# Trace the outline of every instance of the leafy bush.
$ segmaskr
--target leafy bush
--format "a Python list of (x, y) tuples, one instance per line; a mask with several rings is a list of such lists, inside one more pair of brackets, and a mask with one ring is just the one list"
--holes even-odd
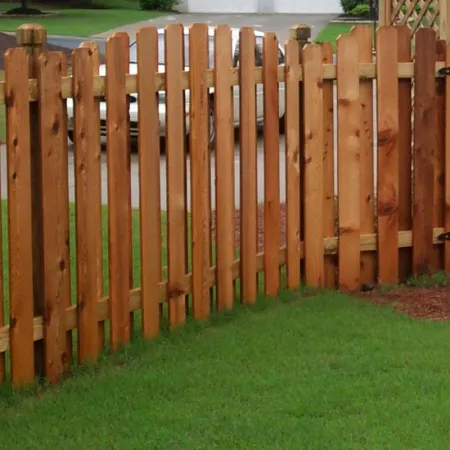
[(345, 14), (351, 14), (351, 13), (357, 6), (361, 5), (365, 5), (369, 6), (369, 0), (340, 0), (343, 9)]
[(154, 10), (167, 11), (171, 11), (179, 4), (179, 0), (140, 0), (140, 8), (144, 10)]
[(352, 11), (351, 9), (350, 15), (357, 17), (369, 17), (370, 15), (370, 6), (366, 4), (358, 4)]

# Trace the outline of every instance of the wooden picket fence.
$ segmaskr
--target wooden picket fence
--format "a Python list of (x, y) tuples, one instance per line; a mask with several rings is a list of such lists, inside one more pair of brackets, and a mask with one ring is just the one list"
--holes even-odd
[[(365, 283), (393, 284), (408, 277), (440, 270), (450, 271), (450, 247), (443, 233), (450, 231), (450, 78), (440, 74), (450, 63), (450, 45), (437, 39), (434, 29), (418, 30), (414, 63), (411, 58), (410, 31), (407, 27), (381, 27), (377, 34), (377, 55), (374, 63), (370, 27), (357, 27), (338, 40), (336, 64), (329, 44), (307, 44), (304, 48), (295, 29), (285, 46), (285, 65), (278, 66), (278, 42), (273, 32), (265, 35), (262, 67), (255, 67), (255, 35), (251, 28), (240, 29), (239, 66), (233, 63), (230, 28), (222, 25), (215, 29), (214, 69), (209, 69), (207, 26), (199, 23), (190, 27), (189, 73), (183, 69), (183, 27), (174, 23), (165, 29), (165, 73), (158, 72), (158, 30), (145, 27), (138, 32), (138, 73), (129, 75), (128, 35), (116, 34), (106, 44), (106, 76), (99, 76), (99, 58), (97, 46), (87, 43), (73, 51), (71, 76), (63, 55), (42, 50), (46, 32), (37, 26), (22, 26), (18, 36), (23, 48), (10, 49), (5, 55), (6, 80), (0, 84), (0, 102), (6, 105), (7, 122), (8, 234), (9, 261), (3, 282), (9, 281), (9, 292), (0, 299), (0, 378), (16, 385), (32, 382), (38, 373), (57, 383), (73, 362), (95, 362), (106, 345), (115, 350), (128, 343), (138, 316), (143, 338), (157, 337), (164, 319), (173, 327), (183, 324), (191, 314), (195, 319), (207, 319), (213, 309), (230, 310), (237, 298), (248, 305), (256, 301), (261, 287), (257, 275), (264, 273), (263, 293), (274, 298), (282, 288), (297, 290), (303, 282), (310, 286), (356, 291)], [(138, 138), (140, 254), (133, 255), (128, 94), (138, 93), (139, 117)], [(258, 248), (257, 141), (255, 85), (264, 84), (264, 234), (262, 251)], [(103, 95), (107, 100), (107, 256), (102, 245), (101, 162), (99, 100)], [(75, 234), (70, 232), (66, 98), (75, 100)], [(164, 89), (166, 101), (167, 222), (160, 206), (161, 184), (158, 103), (154, 98)], [(286, 172), (286, 225), (281, 219), (280, 176), (279, 83), (285, 83), (285, 146), (281, 149)], [(210, 152), (208, 138), (208, 89), (213, 88), (216, 123), (214, 231), (212, 225)], [(239, 86), (240, 99), (239, 173), (235, 173), (232, 86)], [(184, 91), (190, 89), (190, 154), (186, 153)], [(240, 181), (240, 239), (235, 236), (235, 177)], [(140, 266), (140, 281), (132, 278), (132, 265), (137, 258)], [(187, 192), (187, 158), (190, 158), (191, 189)], [(104, 290), (104, 261), (108, 268), (108, 291)], [(192, 201), (192, 212), (187, 209), (188, 194)], [(76, 295), (70, 292), (76, 278)]]

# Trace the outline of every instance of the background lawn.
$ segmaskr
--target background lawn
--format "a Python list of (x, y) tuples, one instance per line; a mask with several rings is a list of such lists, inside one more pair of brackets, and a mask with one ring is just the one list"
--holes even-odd
[(325, 42), (330, 43), (333, 47), (334, 52), (336, 48), (336, 42), (337, 38), (341, 35), (350, 34), (351, 30), (356, 24), (336, 23), (330, 23), (319, 32), (315, 40), (317, 42)]
[[(48, 34), (77, 36), (87, 36), (108, 31), (108, 30), (132, 23), (151, 19), (166, 14), (162, 12), (148, 11), (139, 10), (139, 5), (137, 0), (133, 1), (129, 0), (97, 0), (94, 4), (105, 7), (105, 9), (80, 9), (68, 8), (64, 6), (64, 2), (61, 2), (61, 6), (40, 5), (38, 1), (29, 5), (47, 12), (52, 11), (59, 12), (59, 16), (49, 17), (32, 17), (16, 18), (0, 17), (0, 29), (3, 31), (15, 31), (17, 27), (27, 22), (38, 23), (44, 26), (47, 30)], [(18, 5), (7, 2), (0, 2), (0, 11), (6, 11)]]
[(0, 436), (10, 449), (63, 447), (67, 449), (93, 448), (98, 449), (332, 449), (444, 449), (448, 447), (448, 425), (450, 418), (450, 405), (448, 391), (450, 342), (448, 338), (449, 324), (440, 322), (420, 322), (339, 294), (324, 292), (308, 299), (290, 293), (285, 302), (275, 302), (258, 311), (242, 308), (238, 314), (224, 316), (211, 327), (191, 324), (184, 330), (150, 343), (135, 342), (127, 351), (106, 361), (98, 368), (84, 371), (62, 385), (34, 396), (24, 396), (7, 391), (0, 393)]

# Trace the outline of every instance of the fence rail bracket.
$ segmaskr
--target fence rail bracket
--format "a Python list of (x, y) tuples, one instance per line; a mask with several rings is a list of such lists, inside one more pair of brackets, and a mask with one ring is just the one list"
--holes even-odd
[(450, 76), (450, 67), (444, 67), (440, 69), (439, 68), (438, 75), (443, 76)]
[(446, 232), (437, 236), (437, 240), (440, 241), (450, 241), (450, 232)]

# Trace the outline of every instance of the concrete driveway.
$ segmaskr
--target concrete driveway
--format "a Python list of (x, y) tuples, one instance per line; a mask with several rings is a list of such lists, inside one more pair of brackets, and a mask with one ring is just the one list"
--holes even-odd
[(236, 28), (240, 28), (246, 26), (250, 26), (260, 31), (266, 32), (270, 31), (276, 33), (280, 42), (282, 43), (288, 39), (289, 28), (297, 24), (307, 24), (311, 26), (313, 39), (335, 16), (335, 14), (174, 14), (128, 25), (103, 33), (94, 35), (93, 37), (105, 38), (118, 31), (125, 31), (134, 39), (137, 30), (144, 26), (150, 26), (163, 27), (171, 23), (182, 23), (185, 25), (189, 25), (193, 23), (207, 23), (211, 25), (226, 24)]

